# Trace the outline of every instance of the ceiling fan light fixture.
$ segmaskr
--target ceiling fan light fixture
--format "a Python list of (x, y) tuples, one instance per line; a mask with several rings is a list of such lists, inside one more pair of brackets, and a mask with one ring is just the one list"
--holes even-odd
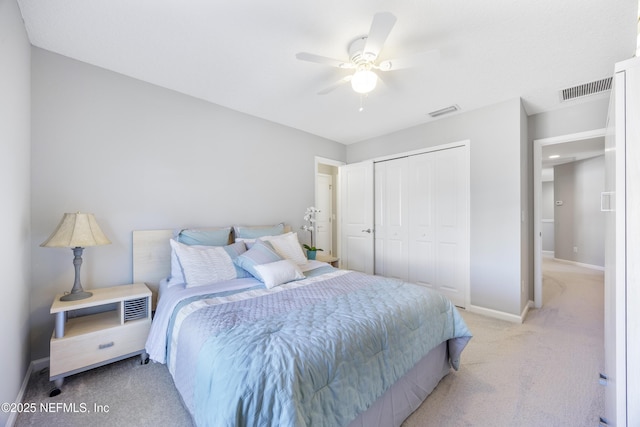
[(361, 94), (365, 94), (370, 92), (374, 90), (376, 86), (377, 82), (377, 75), (369, 69), (359, 69), (353, 76), (351, 80), (352, 87), (354, 91)]

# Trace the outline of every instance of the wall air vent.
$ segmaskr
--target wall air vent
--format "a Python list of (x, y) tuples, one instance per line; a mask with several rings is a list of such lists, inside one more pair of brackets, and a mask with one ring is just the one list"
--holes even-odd
[(582, 97), (591, 95), (607, 91), (611, 89), (612, 81), (612, 77), (608, 77), (603, 79), (583, 84), (569, 88), (564, 89), (560, 91), (560, 96), (562, 101), (567, 101)]
[(457, 105), (454, 105), (444, 108), (428, 113), (431, 117), (437, 117), (446, 114), (454, 112), (460, 110), (460, 107)]

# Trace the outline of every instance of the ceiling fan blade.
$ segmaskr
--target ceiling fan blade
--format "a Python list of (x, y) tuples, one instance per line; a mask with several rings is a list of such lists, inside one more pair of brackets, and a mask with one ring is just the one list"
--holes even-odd
[(342, 61), (335, 59), (313, 54), (305, 52), (300, 52), (296, 54), (296, 58), (300, 60), (312, 62), (331, 66), (339, 68), (353, 68), (353, 64), (349, 62)]
[(400, 58), (382, 61), (377, 67), (380, 71), (389, 71), (403, 69), (407, 68), (427, 65), (436, 61), (440, 58), (440, 53), (438, 49), (434, 49), (426, 52), (409, 56), (404, 58)]
[(380, 12), (375, 15), (363, 50), (363, 55), (366, 60), (370, 61), (374, 61), (380, 53), (385, 42), (397, 20), (395, 16), (389, 12)]
[(331, 92), (340, 86), (346, 83), (350, 82), (353, 76), (352, 75), (348, 75), (341, 79), (324, 89), (318, 92), (318, 95), (323, 95), (327, 94)]

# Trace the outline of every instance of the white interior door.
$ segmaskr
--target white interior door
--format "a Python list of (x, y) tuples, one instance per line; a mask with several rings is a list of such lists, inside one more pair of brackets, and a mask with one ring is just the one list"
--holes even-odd
[(468, 145), (422, 154), (409, 157), (409, 174), (409, 281), (427, 286), (445, 295), (457, 306), (466, 307), (469, 279), (469, 176)]
[(410, 221), (410, 238), (409, 249), (410, 257), (409, 261), (410, 269), (410, 281), (428, 287), (435, 288), (437, 280), (436, 275), (437, 262), (436, 249), (437, 251), (435, 217), (435, 167), (436, 157), (430, 153), (412, 157), (410, 178), (411, 186)]
[(640, 112), (640, 58), (634, 58), (617, 65), (608, 119), (607, 134), (605, 141), (605, 190), (601, 204), (607, 213), (605, 251), (605, 375), (605, 415), (600, 425), (624, 427), (640, 426), (640, 343), (638, 339), (640, 332), (640, 315), (638, 309), (640, 302), (640, 265), (637, 261), (640, 257), (640, 194), (638, 165), (640, 161), (640, 123), (638, 119)]
[(640, 145), (640, 80), (640, 59), (636, 58), (630, 60), (631, 63), (626, 72), (625, 125), (626, 137), (625, 164), (625, 180), (627, 184), (625, 188), (626, 202), (626, 241), (626, 327), (627, 373), (627, 422), (629, 426), (640, 425), (640, 362), (640, 343), (638, 339), (640, 335), (640, 264), (640, 209)]
[[(605, 394), (605, 413), (603, 421), (609, 426), (624, 425), (623, 421), (618, 425), (617, 420), (626, 418), (626, 408), (623, 404), (624, 397), (619, 391), (625, 388), (624, 381), (625, 372), (619, 372), (623, 366), (616, 366), (618, 357), (622, 365), (625, 363), (623, 349), (618, 349), (616, 342), (623, 335), (617, 336), (617, 329), (624, 328), (624, 317), (617, 318), (621, 311), (616, 311), (617, 301), (622, 296), (616, 290), (616, 271), (617, 267), (616, 240), (616, 208), (615, 204), (616, 184), (616, 158), (618, 154), (616, 147), (616, 140), (615, 115), (619, 114), (618, 109), (624, 106), (619, 96), (615, 96), (610, 100), (617, 104), (610, 105), (605, 142), (605, 192), (602, 196), (601, 206), (605, 213), (605, 308), (604, 326), (605, 330), (605, 353), (604, 380), (606, 385)], [(624, 86), (624, 80), (615, 80), (613, 91), (618, 92), (620, 85)], [(618, 373), (622, 374), (620, 385), (618, 379)], [(623, 227), (624, 223), (617, 226)]]
[(316, 214), (316, 221), (315, 225), (316, 231), (315, 242), (315, 246), (324, 250), (323, 254), (332, 255), (332, 219), (333, 179), (331, 175), (320, 173), (316, 175), (316, 208), (320, 210)]
[(374, 258), (373, 229), (374, 225), (373, 216), (374, 209), (373, 202), (373, 161), (368, 161), (339, 167), (340, 195), (339, 214), (341, 226), (341, 232), (340, 263), (343, 268), (373, 274)]
[(374, 214), (375, 222), (375, 274), (402, 279), (406, 281), (409, 277), (408, 270), (408, 258), (409, 254), (408, 243), (408, 178), (409, 174), (408, 165), (408, 157), (374, 163), (374, 177), (375, 191), (374, 196), (375, 210)]

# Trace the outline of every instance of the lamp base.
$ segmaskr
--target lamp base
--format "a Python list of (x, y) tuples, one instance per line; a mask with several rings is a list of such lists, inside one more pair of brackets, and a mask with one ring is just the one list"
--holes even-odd
[(81, 291), (79, 292), (66, 294), (60, 297), (60, 301), (74, 301), (88, 298), (92, 296), (92, 292)]

